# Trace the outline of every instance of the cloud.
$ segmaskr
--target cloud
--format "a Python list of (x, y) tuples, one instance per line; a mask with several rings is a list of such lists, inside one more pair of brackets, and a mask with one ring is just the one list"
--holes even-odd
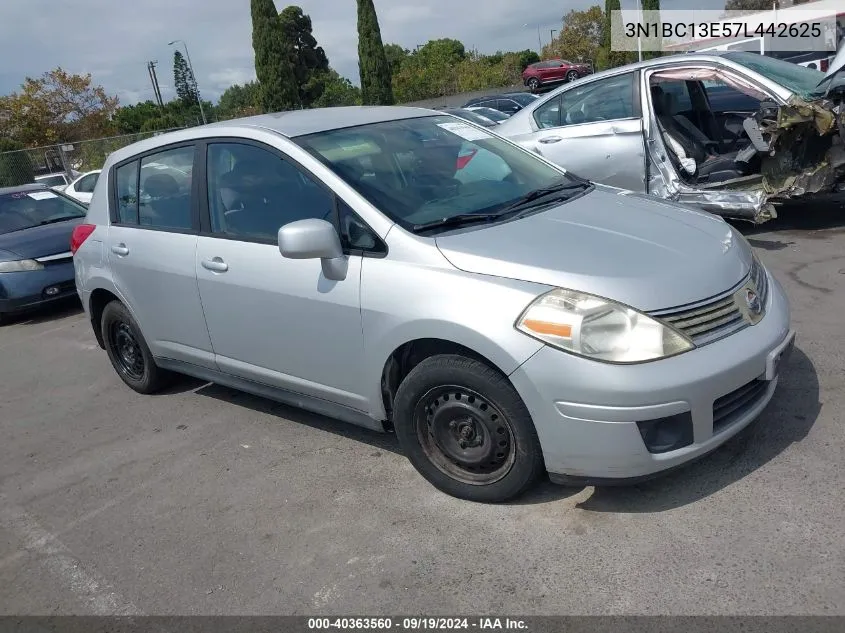
[[(229, 85), (254, 79), (249, 3), (245, 0), (78, 0), (62, 3), (55, 0), (0, 0), (0, 95), (17, 90), (26, 76), (37, 76), (60, 65), (70, 72), (91, 73), (94, 79), (125, 104), (153, 97), (146, 65), (148, 60), (158, 60), (157, 72), (164, 98), (171, 96), (173, 48), (167, 42), (181, 38), (187, 42), (202, 96), (215, 101)], [(604, 3), (600, 0), (564, 0), (555, 4), (545, 0), (486, 0), (482, 3), (447, 0), (375, 0), (384, 42), (397, 43), (410, 50), (432, 38), (452, 37), (479, 51), (537, 49), (538, 31), (544, 44), (549, 40), (549, 29), (560, 28), (561, 17), (569, 10)], [(311, 16), (316, 38), (325, 49), (334, 69), (358, 83), (356, 5), (353, 0), (299, 0), (299, 5)], [(683, 8), (699, 0), (663, 0), (664, 8)], [(708, 8), (723, 8), (724, 0), (704, 0)], [(634, 0), (623, 0), (623, 6), (634, 5)], [(277, 9), (286, 6), (277, 1)]]

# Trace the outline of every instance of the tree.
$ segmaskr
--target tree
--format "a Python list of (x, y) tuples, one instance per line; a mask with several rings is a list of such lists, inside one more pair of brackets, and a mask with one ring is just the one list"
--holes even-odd
[(529, 49), (527, 49), (518, 52), (520, 68), (520, 72), (524, 70), (529, 65), (541, 61), (540, 57), (537, 52)]
[(257, 82), (252, 81), (242, 85), (235, 84), (226, 89), (222, 94), (219, 100), (217, 108), (218, 117), (222, 119), (228, 119), (253, 115), (261, 113), (261, 106), (260, 87)]
[(196, 81), (185, 58), (180, 51), (176, 50), (174, 54), (173, 66), (174, 82), (177, 97), (187, 105), (192, 105), (199, 102), (199, 98)]
[(27, 77), (19, 92), (0, 98), (0, 118), (6, 135), (28, 146), (46, 145), (61, 141), (70, 142), (109, 135), (113, 130), (111, 118), (119, 104), (117, 97), (110, 97), (101, 86), (93, 84), (90, 74), (78, 75), (68, 73), (61, 68), (57, 68), (36, 79)]
[[(725, 5), (725, 11), (738, 11), (744, 13), (751, 13), (772, 10), (774, 4), (777, 9), (780, 4), (777, 0), (726, 0)], [(799, 4), (797, 1), (795, 4)]]
[(119, 134), (132, 134), (140, 132), (147, 121), (161, 116), (163, 109), (156, 103), (150, 100), (128, 106), (124, 106), (117, 109), (113, 117), (113, 122)]
[(416, 51), (415, 55), (425, 61), (431, 60), (439, 63), (456, 64), (463, 60), (466, 56), (466, 51), (464, 45), (460, 41), (449, 38), (443, 38), (435, 40), (430, 40)]
[[(658, 12), (660, 11), (660, 0), (642, 0), (642, 8), (643, 12), (653, 11)], [(649, 50), (647, 51), (643, 50), (643, 59), (648, 59), (661, 56), (661, 52), (658, 50)], [(662, 38), (658, 37), (651, 40), (649, 40), (650, 47), (659, 48)]]
[(612, 51), (612, 18), (613, 12), (621, 10), (620, 0), (605, 0), (604, 21), (602, 32), (602, 44), (600, 49), (597, 53), (596, 62), (597, 69), (605, 69), (620, 66), (635, 61), (633, 55), (627, 51)]
[(252, 41), (255, 57), (255, 70), (260, 85), (261, 105), (266, 112), (276, 112), (299, 107), (300, 103), (296, 79), (291, 62), (295, 55), (293, 44), (287, 39), (282, 31), (273, 0), (251, 0), (251, 13), (253, 30)]
[(26, 153), (20, 150), (24, 149), (23, 144), (7, 138), (0, 138), (0, 187), (8, 187), (34, 182), (34, 174), (33, 167)]
[(328, 59), (322, 47), (319, 47), (312, 33), (312, 19), (297, 6), (288, 6), (279, 15), (280, 28), (286, 41), (291, 43), (293, 54), (291, 61), (298, 91), (299, 100), (304, 107), (310, 107), (312, 103), (318, 99), (324, 88), (325, 76), (329, 68)]
[(372, 0), (357, 0), (357, 15), (359, 70), (362, 96), (363, 103), (367, 105), (390, 105), (394, 103), (390, 70), (381, 37), (376, 11)]
[(391, 72), (391, 76), (395, 76), (401, 69), (402, 64), (410, 54), (411, 52), (397, 44), (392, 43), (384, 45), (384, 50)]
[(361, 104), (361, 90), (352, 84), (350, 80), (341, 76), (331, 68), (325, 75), (324, 88), (322, 93), (312, 106), (317, 107), (350, 106)]
[(601, 47), (604, 24), (604, 14), (598, 5), (583, 11), (572, 10), (564, 16), (561, 31), (542, 51), (544, 58), (554, 58), (558, 57), (575, 62), (595, 62)]

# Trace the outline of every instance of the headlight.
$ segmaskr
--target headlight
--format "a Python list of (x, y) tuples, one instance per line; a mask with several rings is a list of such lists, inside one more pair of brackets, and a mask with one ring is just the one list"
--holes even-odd
[(9, 272), (15, 272), (39, 270), (44, 268), (43, 264), (35, 260), (29, 259), (23, 260), (0, 262), (0, 273)]
[(523, 313), (516, 324), (517, 329), (554, 347), (576, 354), (598, 360), (617, 363), (637, 363), (672, 356), (692, 349), (694, 345), (685, 337), (673, 329), (627, 306), (588, 294), (564, 289), (556, 289), (537, 298)]

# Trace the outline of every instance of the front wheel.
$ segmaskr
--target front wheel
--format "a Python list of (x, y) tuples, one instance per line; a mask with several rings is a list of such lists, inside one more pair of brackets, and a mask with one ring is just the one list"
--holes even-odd
[(577, 71), (573, 70), (571, 70), (566, 74), (566, 78), (567, 82), (571, 82), (574, 81), (579, 78), (579, 75)]
[(532, 78), (528, 80), (527, 85), (529, 89), (533, 92), (538, 90), (540, 86), (540, 81), (536, 78)]
[(439, 355), (424, 360), (412, 370), (399, 386), (394, 403), (394, 425), (399, 442), (412, 464), (434, 486), (453, 496), (478, 502), (500, 502), (520, 495), (532, 485), (544, 470), (541, 448), (530, 414), (507, 378), (480, 361), (457, 355)]

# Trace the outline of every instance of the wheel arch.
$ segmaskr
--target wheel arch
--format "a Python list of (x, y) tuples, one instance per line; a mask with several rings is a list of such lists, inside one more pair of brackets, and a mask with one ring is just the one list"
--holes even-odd
[[(478, 360), (499, 373), (510, 382), (508, 375), (535, 352), (532, 352), (522, 360), (516, 360), (500, 348), (484, 346), (485, 354), (478, 351), (479, 346), (462, 343), (451, 337), (428, 336), (411, 339), (394, 346), (382, 364), (379, 384), (380, 390), (380, 403), (383, 408), (385, 427), (389, 430), (392, 426), (393, 402), (398, 388), (407, 375), (422, 361), (433, 356), (447, 354), (455, 354)], [(489, 344), (494, 345), (490, 340)]]

